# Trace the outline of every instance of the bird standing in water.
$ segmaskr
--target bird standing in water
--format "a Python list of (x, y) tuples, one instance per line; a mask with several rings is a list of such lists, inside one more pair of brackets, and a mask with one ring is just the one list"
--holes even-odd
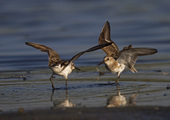
[(42, 51), (43, 52), (47, 52), (49, 57), (49, 63), (48, 65), (49, 67), (53, 72), (50, 78), (50, 79), (52, 86), (53, 89), (56, 89), (53, 83), (52, 78), (54, 74), (56, 74), (60, 76), (63, 76), (66, 80), (66, 88), (67, 86), (67, 80), (68, 76), (72, 71), (74, 69), (80, 70), (79, 68), (75, 67), (73, 62), (82, 55), (87, 52), (89, 52), (97, 50), (102, 48), (111, 44), (112, 43), (106, 43), (95, 46), (79, 53), (74, 56), (69, 60), (68, 61), (62, 60), (61, 61), (60, 57), (57, 52), (52, 49), (51, 48), (44, 45), (39, 44), (35, 43), (27, 42), (25, 44), (33, 47)]
[(120, 76), (120, 75), (127, 66), (133, 73), (137, 72), (137, 71), (134, 67), (135, 64), (138, 56), (142, 56), (149, 55), (157, 53), (157, 49), (149, 48), (133, 48), (132, 45), (130, 45), (126, 47), (123, 48), (123, 50), (119, 51), (119, 49), (117, 45), (111, 40), (110, 31), (110, 25), (108, 21), (107, 21), (104, 26), (99, 37), (99, 44), (112, 43), (112, 44), (106, 47), (102, 48), (103, 51), (107, 54), (104, 58), (102, 62), (98, 64), (101, 65), (103, 63), (105, 63), (105, 66), (107, 70), (113, 73), (116, 73), (117, 75), (117, 79), (115, 83), (117, 84), (119, 80)]

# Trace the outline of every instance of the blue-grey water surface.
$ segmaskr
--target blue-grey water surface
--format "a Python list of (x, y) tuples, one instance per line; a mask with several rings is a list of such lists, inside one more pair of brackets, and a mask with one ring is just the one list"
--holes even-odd
[(103, 26), (107, 20), (110, 22), (112, 40), (119, 46), (120, 50), (125, 46), (131, 44), (135, 47), (149, 47), (158, 49), (158, 53), (150, 56), (139, 57), (136, 66), (138, 73), (132, 74), (129, 70), (125, 71), (121, 74), (120, 85), (120, 93), (128, 99), (131, 95), (135, 94), (137, 97), (134, 103), (139, 106), (170, 106), (170, 75), (170, 0), (156, 0), (152, 1), (144, 0), (140, 1), (132, 0), (124, 0), (120, 1), (112, 0), (79, 0), (6, 0), (1, 0), (0, 3), (0, 111), (15, 111), (19, 108), (30, 109), (49, 108), (56, 107), (56, 102), (59, 103), (65, 100), (66, 94), (68, 92), (69, 100), (78, 107), (86, 106), (87, 107), (101, 107), (106, 106), (107, 100), (112, 96), (117, 94), (117, 89), (115, 85), (106, 84), (109, 82), (114, 82), (116, 75), (107, 72), (107, 70), (102, 66), (98, 68), (107, 74), (103, 76), (99, 77), (96, 68), (97, 64), (102, 60), (105, 55), (105, 53), (101, 50), (86, 54), (80, 57), (74, 64), (82, 70), (79, 72), (74, 71), (69, 77), (68, 81), (69, 90), (65, 92), (65, 81), (63, 77), (56, 76), (53, 81), (59, 89), (52, 94), (50, 81), (47, 79), (51, 76), (51, 72), (48, 66), (48, 60), (47, 53), (43, 53), (29, 46), (24, 45), (26, 41), (43, 44), (52, 48), (57, 51), (62, 59), (68, 60), (77, 53), (98, 44), (98, 38)]

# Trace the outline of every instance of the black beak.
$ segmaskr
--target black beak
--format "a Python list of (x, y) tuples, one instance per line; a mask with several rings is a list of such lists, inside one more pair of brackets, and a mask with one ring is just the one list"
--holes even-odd
[(104, 61), (101, 61), (98, 65), (98, 66), (104, 63)]
[(79, 71), (82, 70), (76, 67), (74, 68)]

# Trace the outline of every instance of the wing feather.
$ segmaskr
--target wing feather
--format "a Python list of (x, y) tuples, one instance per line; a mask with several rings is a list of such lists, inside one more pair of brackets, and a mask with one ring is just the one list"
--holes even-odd
[(133, 71), (137, 72), (137, 71), (134, 67), (135, 64), (138, 56), (142, 56), (149, 55), (157, 53), (157, 50), (152, 48), (132, 48), (132, 45), (127, 46), (129, 47), (124, 47), (124, 48), (121, 52), (120, 50), (120, 54), (118, 60), (118, 61), (120, 64), (124, 64), (128, 67), (129, 67), (132, 72), (135, 72)]
[(119, 53), (119, 49), (117, 45), (111, 40), (110, 31), (110, 25), (108, 21), (107, 21), (104, 26), (100, 34), (99, 39), (99, 44), (102, 44), (112, 42), (112, 44), (106, 47), (102, 48), (103, 51), (109, 56), (111, 56), (115, 58), (116, 60), (118, 57)]
[(77, 59), (82, 55), (85, 53), (94, 51), (99, 49), (103, 49), (102, 48), (107, 46), (113, 43), (106, 43), (104, 44), (97, 45), (88, 49), (77, 54), (70, 59), (70, 62), (73, 62)]
[(27, 42), (25, 44), (33, 47), (42, 51), (43, 52), (47, 52), (49, 57), (49, 66), (51, 66), (57, 62), (61, 61), (60, 57), (57, 52), (50, 48), (44, 45), (39, 44), (35, 43)]

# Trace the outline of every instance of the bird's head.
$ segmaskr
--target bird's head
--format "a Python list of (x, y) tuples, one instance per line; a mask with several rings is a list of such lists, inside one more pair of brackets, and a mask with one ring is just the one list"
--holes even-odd
[(98, 65), (98, 66), (104, 63), (107, 64), (111, 64), (116, 61), (115, 60), (113, 57), (109, 56), (105, 56), (103, 60), (104, 61), (101, 61)]

